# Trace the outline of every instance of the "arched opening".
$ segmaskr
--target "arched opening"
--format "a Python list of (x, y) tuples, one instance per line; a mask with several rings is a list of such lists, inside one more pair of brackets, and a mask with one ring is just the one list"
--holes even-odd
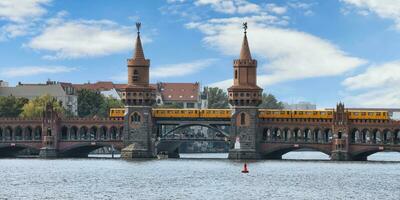
[(32, 140), (33, 138), (33, 131), (31, 127), (30, 126), (26, 126), (28, 127), (25, 127), (24, 133), (25, 137), (25, 140)]
[(141, 122), (141, 118), (140, 114), (139, 114), (136, 112), (134, 112), (131, 116), (131, 122), (134, 123), (140, 123)]
[(305, 130), (304, 128), (304, 135), (303, 133), (304, 137), (304, 142), (309, 142), (309, 140), (311, 133), (310, 129), (306, 128)]
[(98, 129), (96, 126), (94, 126), (90, 128), (90, 140), (96, 140), (97, 139), (97, 135)]
[(119, 133), (117, 135), (116, 139), (120, 140), (122, 135), (123, 135), (124, 128), (122, 125), (119, 129)]
[(68, 140), (68, 127), (64, 126), (62, 126), (61, 131), (61, 139), (64, 140)]
[(1, 142), (4, 138), (3, 134), (3, 130), (1, 126), (0, 129), (0, 140)]
[(240, 118), (240, 125), (245, 125), (246, 123), (246, 114), (245, 113), (241, 113)]
[(339, 131), (338, 134), (338, 139), (342, 139), (342, 131)]
[(390, 130), (386, 129), (383, 131), (383, 136), (382, 141), (384, 144), (388, 144), (392, 143), (392, 134)]
[(368, 154), (367, 160), (370, 161), (394, 161), (399, 162), (400, 160), (400, 152), (388, 151), (384, 151), (382, 152), (376, 152), (369, 155)]
[(299, 135), (301, 135), (298, 133), (302, 132), (299, 130), (301, 129), (295, 128), (293, 134), (294, 132), (294, 140), (296, 143), (299, 139)]
[(320, 136), (320, 130), (319, 129), (315, 129), (313, 133), (314, 134), (313, 141), (316, 143), (318, 143), (320, 138), (319, 134)]
[(280, 141), (281, 139), (281, 130), (279, 128), (275, 128), (273, 132), (272, 137), (273, 141)]
[(113, 125), (110, 129), (110, 133), (111, 137), (112, 140), (116, 140), (117, 138), (117, 133), (118, 135), (117, 131), (118, 132), (116, 127), (114, 126)]
[(362, 132), (362, 143), (368, 143), (370, 139), (369, 136), (369, 130), (368, 129), (364, 129)]
[(107, 140), (108, 139), (107, 136), (107, 127), (103, 126), (100, 128), (100, 139), (103, 140)]
[(95, 144), (87, 142), (84, 142), (70, 147), (61, 152), (60, 151), (60, 156), (63, 157), (88, 157), (90, 153), (92, 155), (89, 157), (110, 157), (114, 154), (119, 154), (120, 150), (117, 146), (95, 142), (97, 143)]
[(22, 140), (23, 138), (23, 132), (21, 127), (19, 126), (18, 125), (15, 129), (15, 140)]
[(316, 147), (311, 144), (304, 144), (296, 147), (292, 145), (287, 145), (278, 147), (275, 149), (264, 154), (263, 157), (266, 159), (276, 159), (305, 160), (329, 160), (330, 149), (320, 149)]
[(133, 81), (139, 81), (139, 74), (138, 70), (135, 69), (133, 75)]
[(287, 128), (285, 128), (284, 131), (284, 141), (288, 141), (290, 138), (289, 139), (290, 135), (290, 130)]
[(360, 135), (358, 129), (353, 129), (351, 132), (350, 139), (350, 143), (359, 143), (360, 137)]
[(235, 79), (239, 78), (238, 77), (238, 72), (239, 71), (235, 70)]
[(393, 143), (395, 144), (399, 144), (400, 142), (400, 130), (398, 129), (396, 130), (395, 130), (393, 134), (394, 134), (393, 139)]
[(84, 126), (80, 128), (79, 134), (80, 136), (80, 140), (87, 140), (88, 138), (88, 128), (85, 126)]
[(5, 134), (4, 139), (8, 141), (12, 140), (12, 136), (13, 132), (12, 128), (9, 126), (5, 128)]
[(42, 138), (42, 127), (41, 126), (37, 126), (35, 129), (34, 134), (34, 140), (41, 140)]
[(327, 143), (331, 142), (332, 138), (332, 133), (331, 129), (325, 129), (324, 134), (324, 142)]
[(264, 128), (262, 135), (262, 139), (263, 141), (267, 141), (269, 134), (269, 129), (268, 128)]
[(72, 126), (70, 129), (70, 139), (73, 140), (78, 140), (78, 128), (76, 126)]

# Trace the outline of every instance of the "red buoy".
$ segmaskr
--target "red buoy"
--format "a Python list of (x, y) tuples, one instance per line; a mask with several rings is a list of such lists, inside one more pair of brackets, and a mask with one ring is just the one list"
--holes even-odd
[(249, 173), (248, 168), (247, 170), (247, 165), (245, 162), (243, 170), (240, 172), (245, 173)]

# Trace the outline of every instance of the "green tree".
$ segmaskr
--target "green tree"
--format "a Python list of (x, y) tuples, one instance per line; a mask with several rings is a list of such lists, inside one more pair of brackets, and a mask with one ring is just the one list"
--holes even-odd
[(29, 100), (25, 98), (17, 98), (13, 96), (9, 96), (7, 97), (0, 97), (0, 117), (17, 117), (22, 113), (23, 109), (23, 107)]
[(62, 106), (61, 102), (58, 101), (53, 97), (47, 94), (42, 96), (41, 96), (29, 101), (28, 103), (23, 106), (23, 112), (19, 115), (22, 117), (27, 118), (31, 118), (42, 117), (46, 104), (50, 102), (52, 105), (54, 110), (60, 114), (64, 114), (65, 110)]
[(96, 115), (100, 117), (106, 118), (109, 117), (109, 110), (112, 108), (123, 108), (124, 106), (124, 105), (121, 100), (119, 100), (110, 96), (111, 97), (104, 97), (103, 95), (103, 99), (104, 101), (99, 110), (97, 114)]
[(229, 108), (228, 99), (227, 93), (225, 92), (221, 89), (217, 87), (206, 87), (205, 86), (204, 91), (207, 95), (208, 99), (208, 108), (215, 109), (220, 109)]
[(278, 101), (274, 95), (270, 94), (263, 93), (262, 98), (262, 102), (259, 106), (259, 108), (276, 109), (283, 109), (283, 107), (284, 107), (282, 102)]
[(78, 116), (81, 117), (91, 117), (99, 114), (100, 110), (104, 108), (101, 107), (104, 106), (105, 102), (104, 98), (100, 93), (90, 90), (84, 89), (77, 91), (78, 99)]

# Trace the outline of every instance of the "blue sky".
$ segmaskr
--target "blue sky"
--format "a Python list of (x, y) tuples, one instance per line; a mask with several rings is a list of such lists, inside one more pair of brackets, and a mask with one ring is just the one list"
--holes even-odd
[(315, 103), (320, 107), (332, 107), (339, 101), (344, 101), (346, 105), (356, 107), (400, 107), (400, 0), (194, 0), (112, 0), (81, 0), (77, 1), (65, 0), (0, 0), (0, 80), (4, 80), (15, 86), (19, 81), (26, 83), (44, 82), (48, 79), (77, 83), (103, 81), (110, 81), (122, 83), (126, 81), (126, 59), (132, 56), (135, 37), (135, 21), (142, 22), (142, 40), (144, 44), (145, 56), (151, 60), (151, 82), (199, 82), (203, 85), (216, 86), (226, 88), (231, 84), (232, 72), (232, 60), (238, 57), (243, 35), (240, 24), (246, 20), (249, 24), (248, 36), (253, 58), (258, 60), (258, 82), (265, 92), (272, 93), (280, 100), (292, 103), (303, 101)]

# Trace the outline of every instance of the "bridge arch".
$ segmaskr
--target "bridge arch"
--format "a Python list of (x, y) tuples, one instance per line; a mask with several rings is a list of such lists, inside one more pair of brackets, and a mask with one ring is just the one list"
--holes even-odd
[(368, 157), (369, 156), (379, 152), (396, 152), (400, 153), (400, 148), (394, 148), (388, 149), (380, 148), (377, 146), (373, 146), (375, 147), (370, 147), (365, 149), (357, 150), (359, 151), (352, 152), (352, 159), (358, 161), (366, 161)]
[(291, 144), (281, 145), (283, 144), (278, 144), (274, 146), (269, 147), (265, 152), (261, 152), (263, 158), (268, 159), (281, 159), (284, 154), (301, 149), (311, 149), (316, 151), (321, 152), (329, 156), (330, 156), (331, 152), (331, 148), (329, 144), (322, 145), (320, 144), (305, 143), (303, 144), (299, 144), (295, 145)]
[(78, 140), (78, 128), (76, 126), (72, 126), (69, 131), (70, 135), (70, 138), (68, 139), (73, 140)]
[(79, 133), (79, 139), (82, 140), (87, 140), (88, 138), (88, 128), (86, 126), (82, 126), (81, 128), (80, 126)]
[(86, 157), (90, 154), (89, 153), (97, 149), (105, 147), (112, 147), (117, 150), (119, 151), (122, 149), (122, 145), (114, 145), (110, 143), (102, 142), (79, 142), (79, 143), (69, 146), (59, 151), (61, 157)]
[(4, 144), (0, 144), (0, 157), (13, 157), (19, 152), (22, 150), (27, 149), (31, 149), (38, 152), (40, 149), (34, 146), (32, 146), (24, 144), (16, 143), (11, 146), (9, 143), (2, 143)]
[(42, 138), (42, 127), (40, 126), (36, 126), (34, 130), (34, 140), (41, 140)]
[(206, 127), (214, 131), (220, 135), (215, 135), (218, 137), (224, 137), (229, 138), (229, 134), (228, 134), (221, 130), (213, 126), (207, 124), (195, 123), (193, 124), (188, 124), (180, 125), (167, 132), (167, 133), (162, 136), (164, 137), (171, 136), (175, 132), (182, 129), (195, 126)]
[(33, 138), (33, 130), (31, 126), (26, 126), (24, 130), (24, 140), (32, 140)]

